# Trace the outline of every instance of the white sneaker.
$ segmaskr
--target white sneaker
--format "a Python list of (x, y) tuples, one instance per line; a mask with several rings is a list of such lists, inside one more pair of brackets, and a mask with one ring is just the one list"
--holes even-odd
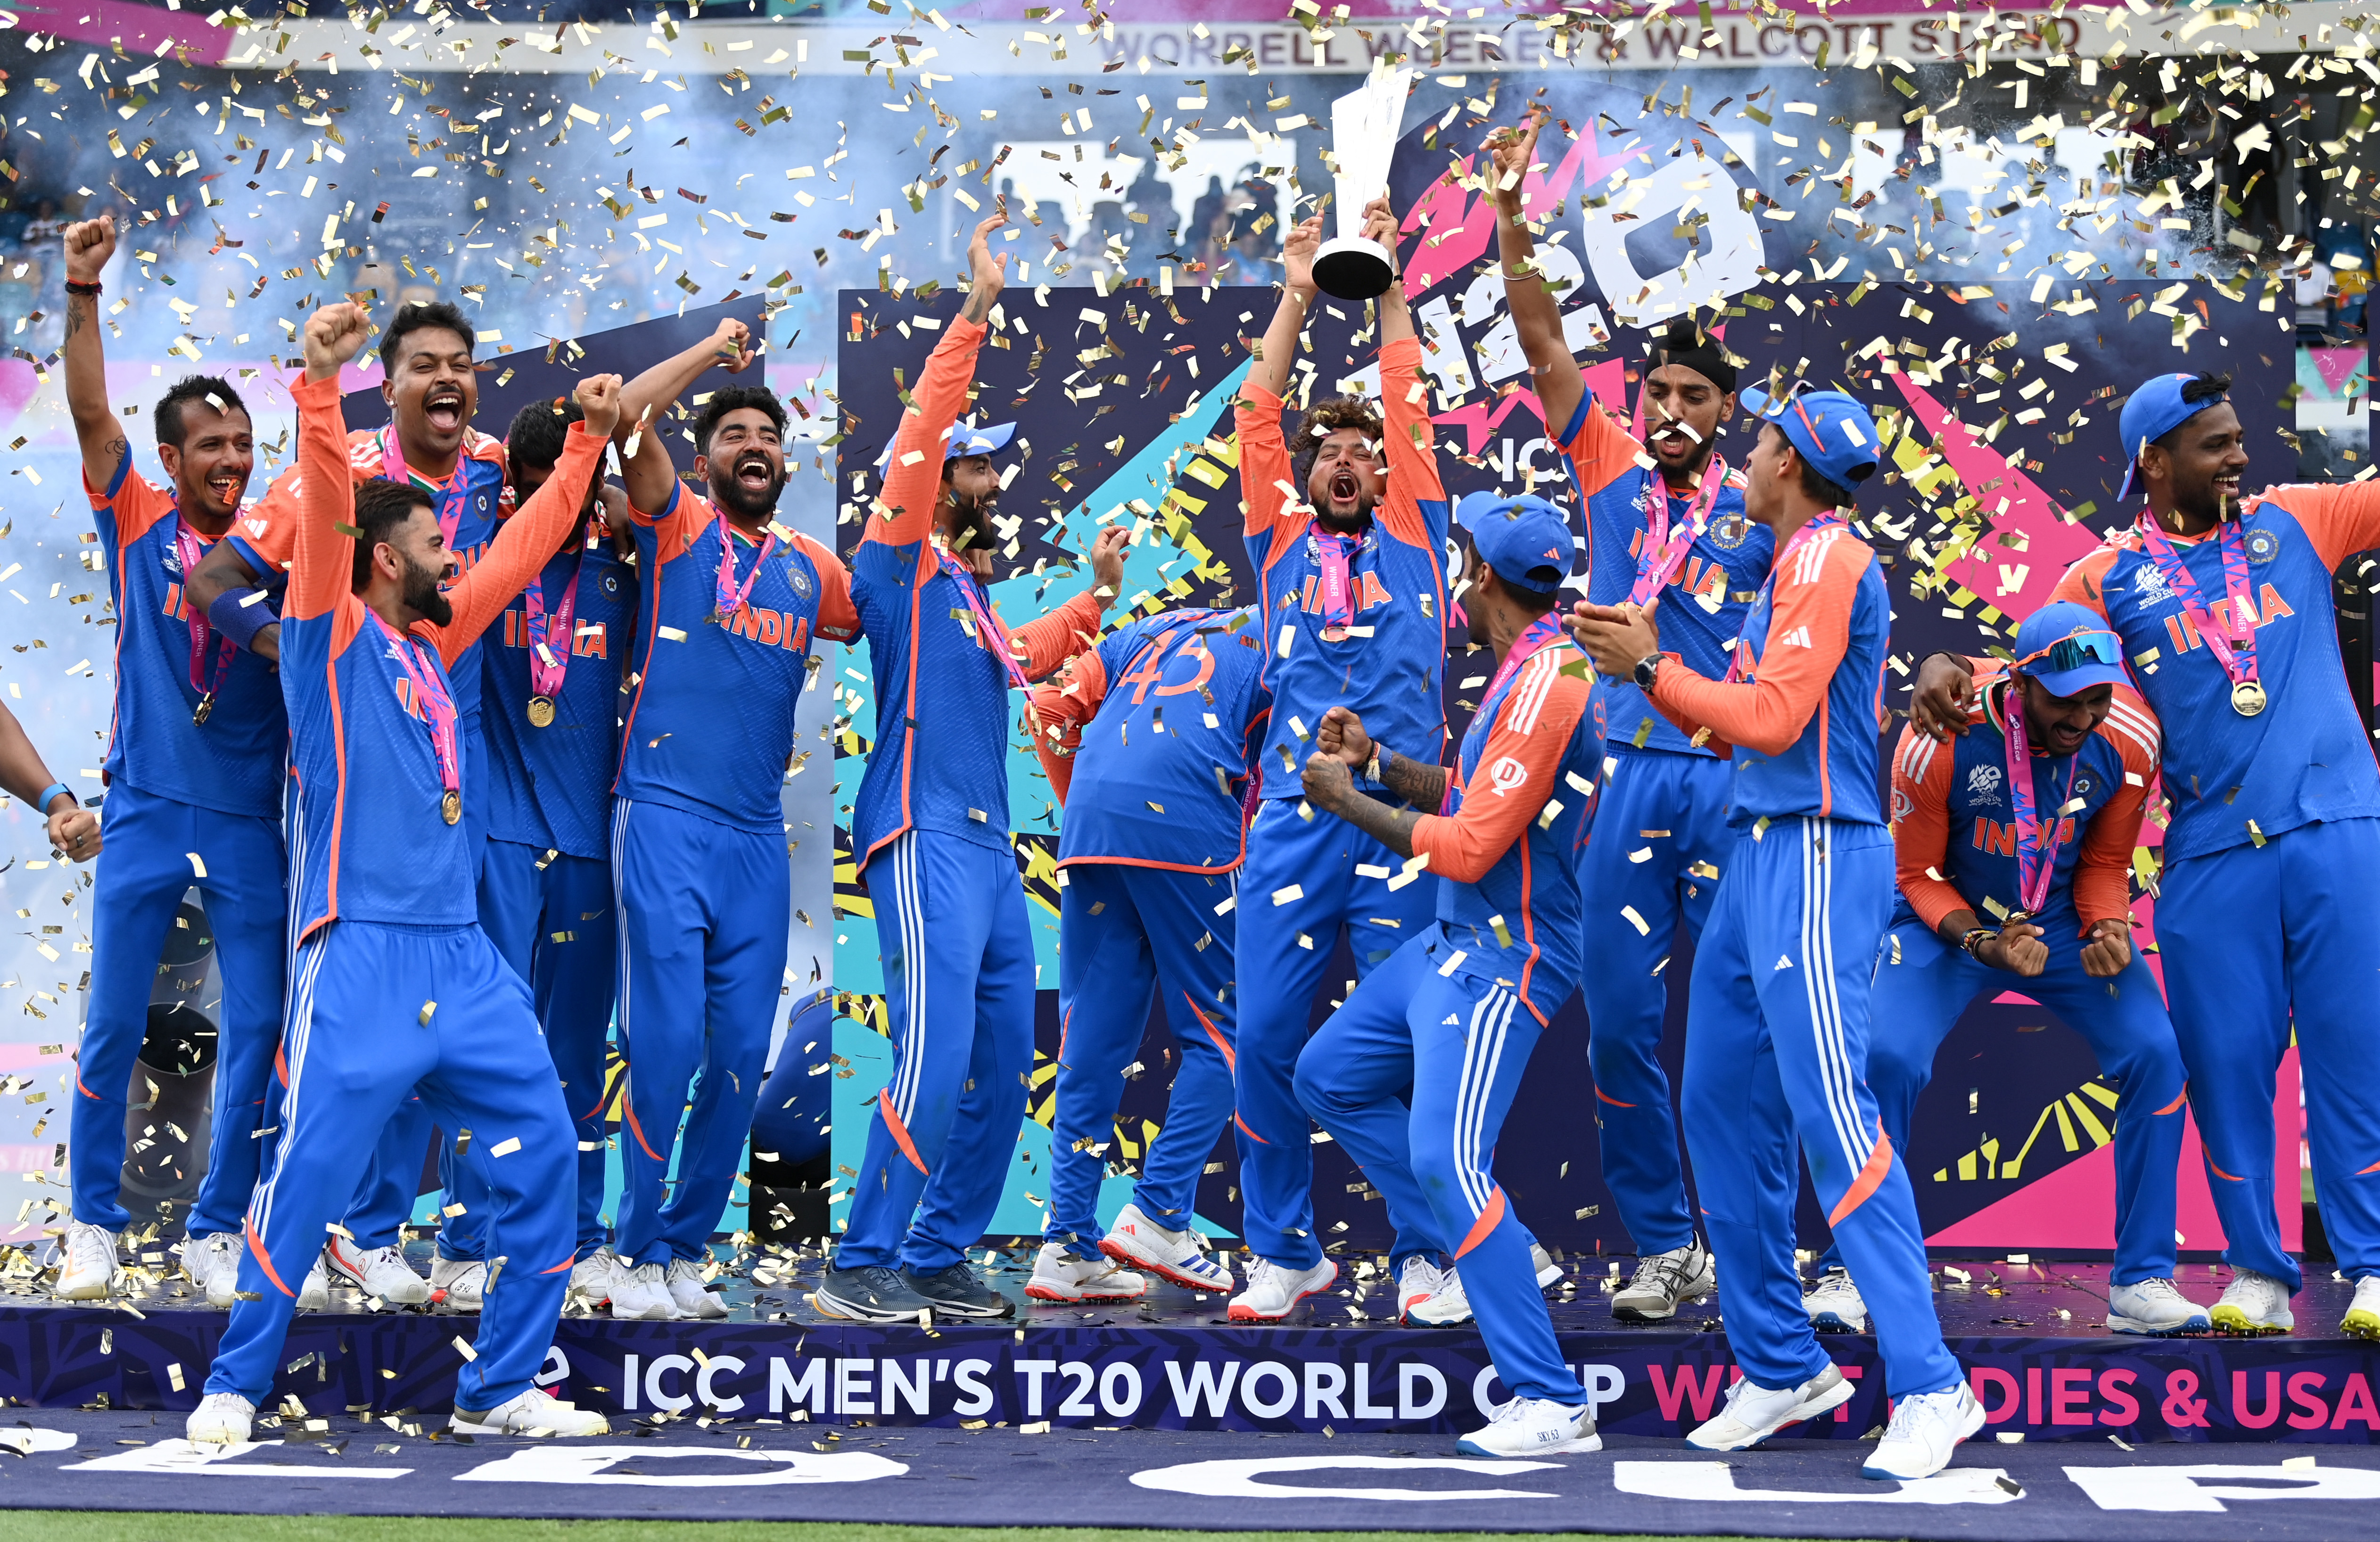
[(60, 1239), (57, 1278), (53, 1291), (56, 1300), (101, 1300), (107, 1296), (118, 1267), (116, 1255), (121, 1235), (93, 1223), (70, 1220)]
[(1442, 1268), (1427, 1256), (1416, 1255), (1407, 1258), (1400, 1269), (1397, 1286), (1398, 1321), (1411, 1323), (1414, 1310), (1439, 1293), (1453, 1277), (1452, 1270)]
[(1673, 1317), (1680, 1305), (1707, 1295), (1716, 1285), (1715, 1268), (1710, 1252), (1698, 1238), (1685, 1246), (1641, 1257), (1630, 1282), (1611, 1297), (1611, 1315), (1618, 1320), (1633, 1322), (1662, 1322)]
[(2243, 1268), (2235, 1271), (2235, 1276), (2209, 1314), (2212, 1329), (2217, 1332), (2256, 1334), (2285, 1333), (2293, 1330), (2294, 1319), (2290, 1305), (2290, 1293), (2282, 1280)]
[(567, 1298), (578, 1300), (590, 1307), (607, 1305), (614, 1280), (621, 1271), (621, 1261), (607, 1244), (601, 1246), (573, 1266), (567, 1289)]
[(196, 1238), (186, 1238), (181, 1246), (183, 1274), (201, 1291), (209, 1305), (227, 1310), (236, 1301), (237, 1269), (244, 1253), (244, 1236), (236, 1232), (221, 1232)]
[(1292, 1269), (1259, 1257), (1251, 1264), (1246, 1287), (1231, 1302), (1228, 1316), (1233, 1321), (1277, 1321), (1286, 1317), (1300, 1301), (1328, 1290), (1337, 1278), (1339, 1267), (1328, 1257), (1309, 1269)]
[(1979, 1430), (1985, 1420), (1985, 1409), (1963, 1380), (1949, 1390), (1896, 1400), (1888, 1429), (1862, 1469), (1863, 1475), (1873, 1479), (1912, 1481), (1934, 1475), (1948, 1464), (1957, 1446)]
[(1601, 1443), (1592, 1415), (1592, 1404), (1566, 1405), (1549, 1400), (1516, 1397), (1496, 1407), (1487, 1427), (1459, 1439), (1456, 1449), (1465, 1454), (1499, 1458), (1521, 1458), (1566, 1452), (1600, 1451)]
[(2380, 1339), (2380, 1277), (2368, 1276), (2357, 1281), (2353, 1300), (2340, 1325), (2340, 1331), (2346, 1336), (2366, 1340)]
[(1531, 1259), (1536, 1271), (1536, 1281), (1540, 1290), (1550, 1288), (1561, 1279), (1564, 1271), (1542, 1245), (1533, 1243), (1531, 1248)]
[(1869, 1322), (1863, 1296), (1845, 1268), (1829, 1269), (1803, 1289), (1803, 1302), (1813, 1328), (1819, 1332), (1865, 1332)]
[(664, 1265), (650, 1264), (634, 1268), (622, 1267), (615, 1273), (610, 1286), (609, 1302), (610, 1315), (616, 1319), (664, 1321), (677, 1319), (681, 1315), (669, 1283)]
[(237, 1393), (216, 1392), (206, 1394), (186, 1422), (186, 1439), (193, 1444), (243, 1444), (250, 1440), (255, 1404)]
[(443, 1312), (473, 1314), (481, 1310), (488, 1276), (488, 1265), (482, 1260), (453, 1259), (440, 1253), (433, 1255), (431, 1274), (424, 1285), (424, 1299), (435, 1299)]
[(707, 1289), (698, 1264), (693, 1260), (679, 1258), (672, 1261), (666, 1268), (665, 1278), (669, 1293), (682, 1317), (691, 1319), (720, 1319), (729, 1317), (730, 1309), (718, 1294)]
[(1168, 1230), (1132, 1204), (1125, 1205), (1101, 1244), (1101, 1252), (1134, 1270), (1148, 1273), (1194, 1290), (1228, 1294), (1235, 1281), (1228, 1264), (1208, 1250), (1206, 1239), (1193, 1230)]
[(572, 1437), (605, 1435), (610, 1429), (605, 1416), (553, 1398), (540, 1389), (533, 1388), (489, 1411), (471, 1413), (456, 1408), (450, 1424), (455, 1432), (475, 1435), (516, 1435)]
[(2209, 1332), (2211, 1324), (2207, 1311), (2183, 1294), (2171, 1278), (2158, 1277), (2110, 1287), (2107, 1326), (2111, 1332), (2155, 1336)]
[(330, 1283), (322, 1256), (318, 1253), (297, 1297), (295, 1309), (300, 1311), (320, 1311), (327, 1309), (330, 1305)]
[(1033, 1300), (1055, 1302), (1111, 1301), (1135, 1299), (1146, 1293), (1147, 1284), (1142, 1275), (1123, 1268), (1105, 1252), (1086, 1258), (1076, 1254), (1067, 1245), (1052, 1241), (1042, 1244), (1025, 1293)]
[(1727, 1390), (1725, 1407), (1685, 1437), (1689, 1446), (1709, 1451), (1736, 1451), (1758, 1445), (1790, 1425), (1813, 1418), (1847, 1402), (1855, 1391), (1854, 1384), (1831, 1364), (1818, 1376), (1793, 1388), (1761, 1389), (1748, 1379), (1737, 1381)]
[(395, 1305), (420, 1305), (430, 1300), (433, 1285), (412, 1269), (399, 1244), (373, 1249), (359, 1248), (351, 1241), (334, 1235), (326, 1245), (325, 1255), (331, 1274), (343, 1284), (350, 1284), (365, 1293)]

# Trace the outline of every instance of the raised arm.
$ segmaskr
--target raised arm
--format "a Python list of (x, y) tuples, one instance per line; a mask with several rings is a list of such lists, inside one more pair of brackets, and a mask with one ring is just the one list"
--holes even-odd
[(2350, 553), (2380, 547), (2380, 487), (2365, 480), (2329, 484), (2301, 484), (2270, 488), (2263, 497), (2280, 505), (2304, 528), (2325, 570), (2334, 569)]
[(1074, 756), (1079, 750), (1082, 728), (1091, 721), (1104, 699), (1109, 680), (1105, 664), (1099, 649), (1087, 649), (1035, 686), (1031, 694), (1032, 718), (1039, 726), (1032, 736), (1035, 750), (1056, 798), (1062, 807), (1070, 791)]
[(940, 492), (948, 433), (968, 402), (977, 359), (993, 307), (1003, 288), (1007, 253), (990, 254), (989, 236), (1006, 224), (1004, 212), (978, 223), (968, 249), (971, 273), (966, 302), (929, 357), (898, 425), (876, 512), (866, 521), (862, 540), (901, 545), (922, 541), (930, 532)]
[(580, 382), (574, 395), (585, 420), (571, 425), (553, 470), (522, 508), (504, 522), (484, 556), (455, 583), (447, 593), (455, 619), (435, 630), (443, 658), (450, 667), (538, 574), (577, 528), (589, 483), (599, 470), (602, 451), (617, 421), (621, 383), (618, 375), (591, 375)]
[(1095, 582), (1091, 591), (1075, 596), (1052, 611), (1010, 631), (1010, 644), (1028, 681), (1044, 678), (1097, 640), (1104, 614), (1120, 592), (1128, 531), (1119, 525), (1101, 529), (1089, 553)]
[(1286, 393), (1298, 342), (1317, 290), (1312, 270), (1314, 258), (1321, 240), (1322, 218), (1317, 214), (1292, 227), (1284, 242), (1283, 260), (1286, 275), (1284, 288), (1245, 379), (1245, 385), (1279, 399)]
[(1533, 106), (1522, 127), (1497, 129), (1483, 146), (1496, 213), (1499, 254), (1503, 272), (1509, 312), (1524, 354), (1549, 432), (1560, 435), (1585, 395), (1585, 382), (1565, 335), (1558, 302), (1546, 284), (1542, 268), (1536, 262), (1524, 200), (1539, 135), (1547, 117), (1543, 107)]
[(750, 346), (749, 328), (738, 319), (722, 319), (711, 336), (644, 370), (622, 387), (616, 432), (624, 439), (633, 433), (659, 429), (665, 410), (715, 364), (732, 376), (745, 371), (759, 357)]
[[(98, 295), (67, 293), (64, 362), (67, 401), (81, 450), (86, 483), (94, 494), (111, 492), (130, 456), (129, 445), (108, 402)], [(95, 285), (116, 247), (114, 216), (104, 215), (67, 226), (64, 234), (67, 283)]]
[(298, 473), (288, 488), (296, 502), (291, 565), (285, 614), (292, 620), (311, 620), (330, 613), (353, 592), (354, 496), (338, 380), (339, 370), (360, 349), (370, 329), (364, 308), (348, 301), (322, 307), (306, 322), (302, 336), (306, 363), (304, 377), (290, 392), (298, 412)]

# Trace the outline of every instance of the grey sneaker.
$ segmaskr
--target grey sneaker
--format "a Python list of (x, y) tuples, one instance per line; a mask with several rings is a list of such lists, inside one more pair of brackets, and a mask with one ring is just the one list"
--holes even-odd
[(937, 1315), (986, 1319), (1005, 1318), (1014, 1314), (1015, 1303), (983, 1282), (963, 1258), (942, 1269), (927, 1275), (905, 1268), (901, 1272), (902, 1281), (915, 1293), (929, 1301)]
[(1612, 1297), (1611, 1312), (1616, 1320), (1638, 1322), (1661, 1322), (1672, 1318), (1681, 1304), (1707, 1295), (1716, 1284), (1715, 1267), (1710, 1254), (1699, 1238), (1685, 1246), (1641, 1257), (1631, 1281)]
[(818, 1310), (826, 1316), (851, 1320), (885, 1322), (918, 1319), (920, 1314), (931, 1314), (939, 1305), (912, 1288), (900, 1270), (880, 1265), (841, 1269), (830, 1266), (811, 1299)]

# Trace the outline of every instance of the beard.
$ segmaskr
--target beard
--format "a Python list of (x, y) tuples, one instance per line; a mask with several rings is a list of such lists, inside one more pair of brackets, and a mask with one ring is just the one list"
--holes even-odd
[(965, 553), (989, 550), (991, 538), (991, 520), (997, 509), (997, 494), (982, 495), (961, 492), (953, 488), (950, 495), (951, 516), (946, 528), (953, 547)]
[[(787, 478), (783, 467), (755, 452), (739, 457), (733, 466), (713, 472), (710, 486), (715, 503), (747, 518), (757, 520), (773, 512)], [(759, 487), (746, 487), (741, 473), (756, 466), (763, 469), (768, 480)]]
[(2195, 522), (2218, 523), (2226, 512), (2237, 514), (2236, 500), (2230, 511), (2225, 509), (2226, 494), (2218, 491), (2211, 477), (2184, 495), (2177, 489), (2175, 505), (2178, 511)]
[(443, 570), (413, 565), (408, 558), (405, 585), (402, 594), (403, 603), (440, 626), (450, 625), (455, 618), (451, 604), (440, 587), (443, 577)]

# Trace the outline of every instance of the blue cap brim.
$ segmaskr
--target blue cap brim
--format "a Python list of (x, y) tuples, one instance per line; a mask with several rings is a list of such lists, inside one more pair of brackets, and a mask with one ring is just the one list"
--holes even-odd
[(2061, 672), (2041, 672), (2031, 669), (2021, 671), (2034, 680), (2052, 696), (2062, 698), (2070, 698), (2101, 686), (2120, 686), (2129, 684), (2129, 676), (2120, 665), (2092, 662)]

